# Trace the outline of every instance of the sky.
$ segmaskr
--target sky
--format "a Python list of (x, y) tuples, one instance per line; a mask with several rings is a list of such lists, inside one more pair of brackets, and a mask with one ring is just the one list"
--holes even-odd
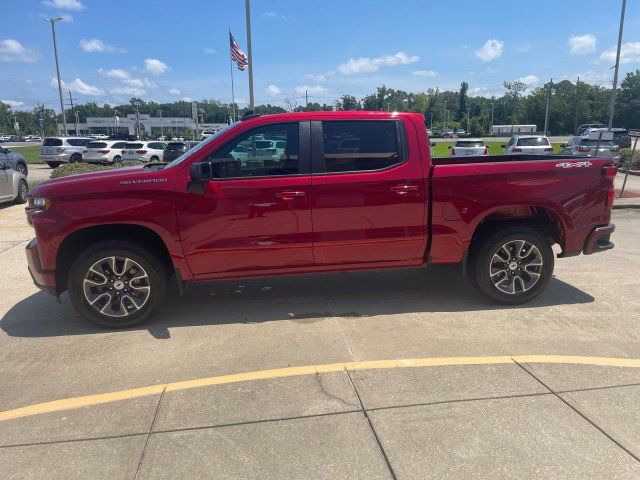
[[(287, 100), (303, 105), (306, 90), (310, 101), (331, 103), (345, 93), (361, 98), (382, 85), (417, 93), (433, 87), (457, 91), (461, 81), (468, 81), (471, 95), (500, 95), (502, 81), (520, 79), (531, 89), (550, 80), (569, 79), (611, 85), (621, 5), (620, 0), (508, 0), (443, 2), (427, 0), (251, 0), (255, 102), (284, 105)], [(42, 19), (62, 16), (56, 27), (63, 87), (72, 90), (75, 101), (120, 104), (134, 96), (157, 102), (209, 98), (229, 102), (231, 98), (228, 26), (243, 50), (247, 51), (244, 0), (0, 0), (0, 100), (18, 109), (32, 109), (39, 101), (59, 111), (50, 25)], [(640, 1), (628, 0), (619, 75), (640, 68)], [(248, 101), (248, 72), (234, 68), (236, 101), (242, 104)]]

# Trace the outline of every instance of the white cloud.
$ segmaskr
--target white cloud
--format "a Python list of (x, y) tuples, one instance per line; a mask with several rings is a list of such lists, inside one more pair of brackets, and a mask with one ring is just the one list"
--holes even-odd
[(596, 49), (596, 45), (597, 41), (595, 36), (591, 34), (587, 34), (583, 35), (575, 35), (570, 37), (568, 41), (568, 45), (570, 49), (570, 54), (586, 54), (593, 53)]
[(0, 42), (0, 61), (11, 61), (30, 62), (34, 62), (39, 58), (35, 51), (26, 48), (18, 41), (14, 39), (6, 39), (1, 41)]
[(420, 58), (415, 55), (409, 56), (403, 52), (399, 52), (394, 55), (384, 55), (380, 57), (372, 58), (367, 57), (353, 58), (349, 59), (346, 63), (341, 64), (337, 67), (339, 72), (346, 75), (365, 73), (370, 73), (378, 71), (381, 66), (392, 66), (403, 65), (417, 62)]
[(439, 73), (433, 70), (415, 70), (414, 72), (413, 70), (413, 75), (418, 76), (423, 76), (434, 77), (439, 75)]
[(180, 95), (181, 93), (181, 91), (177, 89), (173, 88), (169, 90), (169, 93), (173, 95)]
[[(63, 81), (61, 83), (62, 88), (68, 89), (75, 93), (92, 96), (102, 96), (106, 93), (104, 90), (98, 87), (90, 85), (77, 78), (71, 82), (67, 83)], [(56, 78), (51, 79), (50, 86), (57, 88), (58, 84)]]
[(504, 46), (504, 42), (496, 39), (488, 39), (485, 43), (481, 48), (475, 51), (475, 55), (480, 59), (485, 62), (491, 61), (499, 58), (502, 54)]
[(2, 99), (0, 102), (8, 105), (13, 108), (18, 107), (23, 105), (25, 103), (22, 101), (12, 100)]
[(66, 14), (61, 14), (60, 17), (61, 17), (63, 22), (70, 23), (74, 21), (74, 17), (70, 14), (64, 13)]
[(117, 48), (98, 39), (81, 39), (79, 43), (80, 47), (86, 52), (90, 53), (105, 52), (124, 52), (124, 50)]
[(80, 0), (46, 0), (42, 2), (44, 6), (57, 9), (63, 9), (80, 11), (87, 8), (83, 5)]
[(144, 87), (155, 88), (157, 87), (157, 83), (153, 82), (146, 78), (142, 79), (136, 78), (127, 78), (122, 80), (123, 83), (130, 86), (140, 88)]
[[(633, 63), (640, 64), (640, 42), (630, 42), (622, 44), (621, 48), (620, 63), (622, 64)], [(603, 63), (611, 65), (615, 65), (616, 53), (616, 49), (613, 48), (602, 53), (598, 59), (598, 63)]]
[(186, 102), (190, 102), (194, 100), (190, 97), (186, 96), (181, 99), (181, 100)]
[(165, 63), (157, 59), (149, 58), (145, 60), (145, 67), (148, 72), (155, 76), (158, 76), (163, 74), (172, 69), (165, 64)]
[(268, 95), (273, 96), (278, 95), (281, 93), (281, 89), (275, 85), (271, 84), (266, 88), (266, 90)]
[(101, 68), (97, 71), (101, 74), (111, 78), (122, 79), (126, 79), (130, 78), (130, 74), (124, 70), (122, 69), (114, 69), (108, 70), (108, 71)]
[(287, 17), (286, 16), (273, 11), (268, 11), (262, 14), (263, 19), (264, 18), (271, 19), (287, 19)]
[(296, 86), (294, 90), (296, 93), (301, 94), (305, 94), (305, 92), (309, 93), (310, 94), (319, 94), (328, 93), (328, 89), (320, 85), (310, 86), (305, 86), (307, 85), (303, 86)]
[(532, 45), (529, 43), (527, 43), (518, 47), (517, 46), (517, 51), (521, 53), (524, 53), (529, 51), (530, 49), (531, 51)]
[(33, 83), (34, 82), (30, 79), (26, 79), (25, 78), (24, 83), (28, 85), (32, 85)]
[(315, 82), (326, 82), (327, 80), (327, 75), (325, 74), (306, 74), (305, 77)]
[(520, 77), (518, 80), (525, 84), (528, 87), (532, 87), (538, 84), (540, 79), (536, 76), (531, 74), (523, 77)]
[(204, 53), (209, 55), (213, 55), (218, 54), (218, 52), (217, 50), (213, 48), (209, 48), (205, 47), (206, 48), (203, 48)]
[(146, 90), (137, 87), (127, 86), (121, 86), (115, 87), (108, 91), (113, 94), (128, 95), (139, 96), (146, 95)]

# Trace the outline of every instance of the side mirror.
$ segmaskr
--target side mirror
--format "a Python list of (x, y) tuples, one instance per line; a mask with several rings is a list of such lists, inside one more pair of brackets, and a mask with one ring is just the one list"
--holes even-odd
[(436, 142), (430, 142), (430, 146), (433, 147), (437, 146), (436, 145)]
[(508, 145), (503, 144), (502, 146), (501, 144), (501, 148), (503, 148), (503, 149), (508, 147), (506, 146)]
[(193, 163), (190, 167), (189, 176), (191, 181), (195, 183), (205, 183), (210, 182), (213, 178), (213, 173), (212, 164), (209, 162), (199, 162)]

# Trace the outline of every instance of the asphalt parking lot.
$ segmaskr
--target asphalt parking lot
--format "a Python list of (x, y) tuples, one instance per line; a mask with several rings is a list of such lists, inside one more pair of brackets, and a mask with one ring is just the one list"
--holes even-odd
[(543, 296), (520, 308), (490, 306), (451, 268), (366, 272), (197, 284), (183, 297), (171, 297), (151, 324), (124, 331), (108, 331), (86, 324), (73, 310), (65, 294), (60, 304), (31, 285), (23, 250), (32, 235), (21, 206), (0, 206), (0, 386), (0, 464), (3, 478), (109, 478), (555, 478), (640, 478), (640, 261), (636, 253), (640, 210), (615, 210), (615, 249), (605, 254), (557, 260), (555, 276)]

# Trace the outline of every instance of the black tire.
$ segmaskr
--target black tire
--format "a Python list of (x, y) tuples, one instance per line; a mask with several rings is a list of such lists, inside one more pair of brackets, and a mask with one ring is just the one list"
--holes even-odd
[(120, 163), (121, 161), (121, 156), (117, 155), (115, 156), (114, 157), (112, 163)]
[(78, 154), (73, 154), (70, 159), (69, 163), (75, 163), (82, 162), (82, 156)]
[(60, 164), (60, 162), (46, 162), (50, 168), (54, 169), (58, 167)]
[[(111, 240), (96, 243), (81, 253), (71, 267), (68, 278), (68, 292), (74, 308), (88, 321), (101, 326), (113, 328), (123, 328), (141, 324), (148, 320), (152, 313), (161, 303), (164, 298), (167, 287), (168, 274), (163, 263), (153, 252), (138, 244), (126, 241)], [(133, 313), (117, 316), (99, 312), (98, 308), (103, 300), (94, 299), (95, 307), (90, 304), (84, 288), (85, 280), (89, 274), (89, 269), (98, 262), (109, 257), (124, 258), (129, 259), (139, 266), (146, 275), (148, 279), (149, 292), (147, 298), (141, 302), (141, 307)], [(124, 282), (125, 274), (120, 277), (114, 274), (111, 281), (104, 274), (105, 282), (93, 296), (98, 297), (104, 293), (109, 299), (103, 307), (116, 312), (111, 306), (115, 304), (122, 308), (125, 302), (125, 296), (133, 294), (121, 294), (110, 287), (111, 292), (104, 292), (110, 284), (116, 287), (112, 280), (116, 278), (121, 279), (120, 284)], [(133, 278), (129, 277), (131, 285), (133, 285)], [(114, 293), (116, 300), (120, 300), (113, 303)], [(127, 309), (119, 308), (120, 313)], [(125, 287), (120, 285), (120, 291)]]
[(18, 163), (16, 166), (16, 171), (26, 176), (28, 175), (28, 170), (26, 165), (22, 163)]
[(17, 204), (23, 204), (27, 202), (27, 198), (28, 192), (29, 190), (27, 181), (24, 179), (20, 179), (22, 180), (19, 180), (18, 188), (18, 192), (17, 196), (14, 201)]
[(152, 156), (154, 157), (151, 157), (150, 162), (158, 162), (159, 160), (160, 159), (156, 156)]
[[(543, 292), (552, 277), (554, 266), (554, 256), (550, 241), (539, 231), (527, 226), (513, 225), (501, 229), (490, 235), (477, 239), (477, 244), (473, 246), (469, 260), (468, 269), (469, 278), (473, 286), (492, 301), (503, 304), (512, 305), (528, 302)], [(518, 245), (522, 245), (523, 257), (513, 250), (518, 249)], [(501, 250), (504, 245), (513, 249), (510, 254), (507, 249)], [(509, 260), (502, 263), (502, 257)], [(537, 266), (541, 261), (542, 265)], [(504, 290), (514, 290), (509, 292)]]

